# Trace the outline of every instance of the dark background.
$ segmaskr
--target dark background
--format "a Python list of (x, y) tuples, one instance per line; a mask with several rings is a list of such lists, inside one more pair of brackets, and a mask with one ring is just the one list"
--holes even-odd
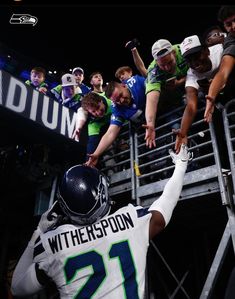
[[(122, 65), (129, 65), (134, 68), (131, 52), (124, 47), (127, 41), (136, 37), (140, 42), (139, 51), (147, 67), (152, 60), (151, 51), (152, 44), (159, 38), (169, 39), (173, 43), (180, 43), (187, 36), (195, 34), (201, 35), (205, 29), (213, 25), (218, 24), (217, 15), (220, 5), (202, 4), (185, 5), (181, 4), (154, 5), (147, 2), (143, 5), (119, 2), (119, 4), (97, 4), (91, 3), (75, 5), (69, 2), (65, 5), (38, 3), (32, 5), (23, 0), (22, 3), (14, 2), (10, 5), (0, 5), (0, 22), (1, 30), (0, 41), (28, 58), (34, 59), (38, 65), (42, 64), (53, 70), (66, 71), (76, 66), (81, 66), (85, 71), (85, 81), (89, 84), (88, 77), (92, 72), (98, 70), (102, 72), (105, 82), (113, 79), (115, 70)], [(38, 22), (35, 26), (29, 25), (13, 25), (9, 23), (10, 18), (13, 13), (30, 14), (38, 18)]]
[[(119, 66), (128, 65), (134, 67), (131, 52), (124, 47), (125, 43), (136, 36), (140, 42), (139, 51), (147, 67), (152, 60), (151, 51), (152, 44), (159, 38), (169, 39), (173, 43), (180, 43), (186, 36), (203, 33), (205, 29), (217, 23), (217, 15), (220, 5), (204, 4), (190, 5), (162, 4), (154, 5), (147, 2), (143, 5), (123, 3), (109, 5), (89, 3), (76, 5), (66, 1), (67, 5), (50, 4), (43, 0), (39, 3), (30, 4), (25, 1), (9, 5), (2, 0), (0, 7), (0, 43), (6, 44), (10, 48), (21, 55), (22, 63), (28, 69), (28, 60), (33, 60), (36, 66), (47, 65), (49, 70), (66, 71), (76, 66), (84, 67), (87, 84), (89, 73), (99, 69), (103, 74), (105, 81), (113, 80), (115, 71)], [(5, 138), (9, 141), (9, 152), (1, 167), (0, 178), (1, 201), (0, 216), (0, 279), (10, 272), (10, 262), (19, 257), (28, 241), (39, 219), (35, 217), (35, 192), (44, 188), (50, 194), (46, 187), (57, 168), (57, 160), (65, 168), (66, 157), (73, 156), (59, 144), (55, 143), (55, 138), (38, 131), (28, 125), (23, 136), (32, 132), (36, 141), (28, 138), (28, 144), (24, 144), (24, 140), (17, 130), (21, 125), (15, 116), (1, 113), (0, 132), (5, 131), (5, 135), (1, 133), (1, 144)], [(222, 234), (227, 218), (225, 210), (221, 208), (221, 199), (212, 197), (195, 201), (180, 202), (176, 208), (172, 221), (166, 229), (165, 233), (158, 236), (159, 246), (169, 264), (174, 266), (174, 270), (182, 278), (184, 269), (190, 269), (190, 274), (185, 283), (193, 298), (198, 298), (207, 275)], [(38, 18), (37, 26), (27, 25), (12, 25), (8, 22), (13, 13), (30, 14)], [(219, 276), (219, 282), (215, 292), (217, 297), (212, 299), (221, 299), (227, 282), (229, 271), (233, 265), (232, 260), (234, 256), (233, 252), (227, 255), (230, 259), (226, 261), (226, 273), (222, 272), (223, 277)], [(164, 268), (155, 253), (150, 268), (153, 287), (159, 288), (155, 280), (159, 269)], [(35, 162), (41, 162), (44, 152), (44, 143), (53, 143), (54, 147), (49, 148), (49, 165)], [(48, 165), (48, 181), (44, 182), (42, 173)], [(28, 163), (28, 154), (34, 153), (35, 163)], [(0, 298), (8, 298), (4, 295), (7, 288), (2, 290), (0, 286)], [(19, 138), (23, 146), (16, 151), (17, 138)], [(7, 126), (10, 122), (13, 127), (12, 132)], [(26, 148), (26, 155), (21, 154)], [(45, 136), (46, 141), (40, 141)], [(80, 158), (77, 150), (76, 157)], [(163, 270), (159, 272), (164, 274)]]

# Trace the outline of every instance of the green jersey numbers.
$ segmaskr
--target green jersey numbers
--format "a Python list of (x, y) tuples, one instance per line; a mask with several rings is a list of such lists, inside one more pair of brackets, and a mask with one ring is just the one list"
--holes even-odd
[(74, 299), (86, 299), (91, 298), (94, 296), (98, 289), (102, 287), (102, 283), (104, 282), (106, 277), (110, 274), (108, 272), (109, 266), (105, 264), (105, 260), (107, 261), (106, 263), (112, 262), (115, 258), (117, 261), (117, 271), (121, 271), (120, 272), (123, 278), (123, 298), (128, 299), (139, 299), (138, 292), (138, 288), (136, 280), (136, 271), (134, 263), (128, 241), (126, 240), (121, 242), (112, 244), (112, 245), (108, 253), (108, 260), (104, 258), (104, 253), (100, 253), (94, 250), (87, 252), (68, 258), (65, 264), (64, 269), (67, 284), (70, 284), (73, 280), (78, 279), (79, 271), (87, 267), (92, 268), (92, 273), (88, 275), (87, 274), (88, 278), (81, 288), (77, 290), (77, 294), (75, 294)]

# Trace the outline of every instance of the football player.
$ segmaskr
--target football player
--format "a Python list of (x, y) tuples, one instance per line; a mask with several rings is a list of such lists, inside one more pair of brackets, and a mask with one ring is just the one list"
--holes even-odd
[(131, 299), (144, 298), (146, 258), (149, 241), (166, 227), (179, 198), (182, 189), (184, 176), (186, 171), (188, 162), (193, 157), (184, 143), (179, 153), (170, 152), (175, 168), (172, 176), (166, 184), (162, 194), (148, 209), (130, 204), (110, 214), (112, 202), (108, 194), (108, 185), (105, 177), (99, 170), (83, 165), (77, 165), (70, 168), (65, 174), (60, 185), (58, 199), (51, 209), (42, 215), (38, 226), (17, 265), (13, 275), (11, 290), (14, 296), (24, 296), (33, 294), (41, 290), (50, 278), (54, 281), (60, 294), (60, 299), (77, 298), (124, 298)]

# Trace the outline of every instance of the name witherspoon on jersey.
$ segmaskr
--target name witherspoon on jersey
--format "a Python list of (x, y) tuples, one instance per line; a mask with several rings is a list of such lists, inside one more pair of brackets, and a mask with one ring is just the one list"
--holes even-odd
[(130, 228), (134, 228), (134, 224), (129, 213), (124, 213), (111, 216), (105, 219), (100, 220), (100, 222), (87, 226), (79, 228), (66, 231), (58, 234), (52, 237), (48, 238), (48, 242), (50, 247), (53, 254), (59, 251), (72, 246), (74, 247), (78, 245), (86, 243), (103, 237), (110, 233), (117, 233), (120, 231), (124, 231)]

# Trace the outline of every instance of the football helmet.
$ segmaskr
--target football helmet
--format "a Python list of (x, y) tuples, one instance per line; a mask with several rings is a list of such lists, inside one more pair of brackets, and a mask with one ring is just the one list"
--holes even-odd
[(95, 168), (90, 167), (83, 165), (75, 165), (65, 172), (61, 183), (59, 188), (58, 195), (58, 201), (62, 210), (69, 218), (73, 224), (82, 225), (88, 225), (93, 223), (97, 221), (110, 212), (111, 205), (108, 193), (108, 184), (106, 178), (100, 171)]

